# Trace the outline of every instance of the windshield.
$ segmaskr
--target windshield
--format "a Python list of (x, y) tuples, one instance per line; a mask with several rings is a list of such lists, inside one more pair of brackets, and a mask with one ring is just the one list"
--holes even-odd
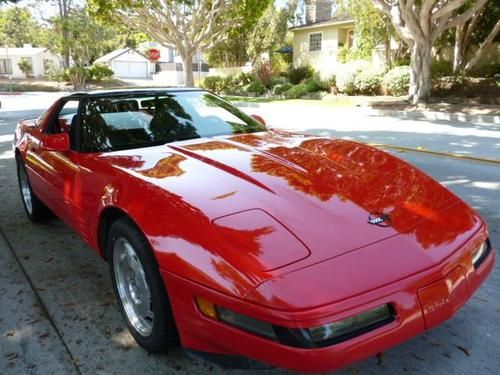
[(221, 99), (209, 93), (200, 91), (179, 92), (144, 94), (131, 94), (102, 98), (92, 98), (86, 105), (83, 116), (82, 131), (82, 151), (98, 152), (151, 146), (188, 139), (264, 131), (265, 127), (255, 120)]

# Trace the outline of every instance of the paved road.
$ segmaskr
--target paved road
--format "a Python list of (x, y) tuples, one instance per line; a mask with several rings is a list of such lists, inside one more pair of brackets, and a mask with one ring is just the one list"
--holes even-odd
[(388, 117), (368, 115), (366, 110), (362, 108), (333, 108), (326, 105), (286, 102), (274, 102), (270, 103), (242, 103), (242, 108), (245, 112), (259, 114), (272, 126), (280, 128), (298, 131), (305, 131), (310, 134), (358, 140), (364, 142), (394, 145), (417, 148), (424, 147), (431, 150), (454, 153), (462, 155), (469, 155), (500, 160), (500, 124), (485, 124), (467, 123), (456, 121), (438, 121), (414, 120), (406, 118)]
[[(38, 110), (7, 112), (1, 110), (0, 115), (0, 229), (0, 374), (114, 374), (205, 373), (250, 374), (244, 371), (224, 371), (214, 366), (185, 358), (180, 351), (165, 355), (148, 355), (136, 345), (126, 330), (113, 297), (106, 264), (90, 251), (78, 237), (57, 220), (41, 225), (33, 225), (25, 218), (17, 189), (13, 156), (10, 149), (13, 126), (18, 119), (34, 115)], [(451, 320), (431, 331), (385, 353), (381, 366), (374, 357), (337, 373), (389, 374), (400, 373), (439, 374), (496, 374), (500, 365), (500, 337), (498, 330), (500, 323), (500, 274), (498, 265), (490, 278), (467, 305)], [(500, 244), (500, 167), (496, 166), (410, 153), (399, 153), (398, 155), (421, 168), (446, 185), (480, 211), (490, 224), (493, 244)], [(281, 370), (269, 370), (258, 374), (286, 374)]]

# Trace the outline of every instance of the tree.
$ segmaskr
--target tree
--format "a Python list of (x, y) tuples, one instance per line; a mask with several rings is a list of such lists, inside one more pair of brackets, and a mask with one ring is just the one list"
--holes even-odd
[[(253, 0), (253, 6), (242, 6), (240, 11), (244, 12), (241, 23), (233, 26), (227, 30), (225, 38), (217, 43), (208, 51), (207, 56), (208, 64), (216, 66), (240, 66), (245, 64), (249, 59), (247, 51), (247, 47), (249, 36), (255, 28), (258, 21), (262, 15), (272, 2), (272, 0)], [(231, 22), (231, 20), (226, 20), (226, 22)]]
[(477, 0), (466, 10), (460, 10), (467, 0), (373, 0), (376, 7), (390, 17), (395, 30), (399, 36), (408, 46), (410, 50), (410, 81), (409, 98), (414, 103), (424, 102), (429, 98), (431, 89), (431, 77), (432, 47), (437, 38), (446, 30), (463, 24), (473, 16), (484, 5), (487, 0)]
[(270, 54), (276, 49), (280, 47), (285, 41), (288, 28), (288, 24), (292, 21), (296, 11), (297, 4), (297, 0), (290, 0), (285, 8), (277, 8), (273, 3), (268, 7), (261, 18), (258, 21), (248, 39), (248, 43), (247, 52), (250, 59), (254, 64), (264, 52)]
[(93, 14), (109, 20), (114, 18), (136, 30), (147, 33), (152, 38), (165, 46), (176, 49), (182, 59), (185, 85), (194, 86), (192, 59), (197, 52), (207, 50), (225, 38), (227, 32), (230, 28), (242, 24), (245, 12), (243, 10), (253, 7), (256, 0), (158, 0), (144, 0), (140, 1), (124, 0), (87, 0)]
[[(54, 36), (52, 49), (61, 54), (70, 56), (76, 66), (85, 66), (89, 65), (96, 59), (102, 55), (118, 47), (118, 41), (115, 37), (115, 29), (103, 25), (88, 15), (85, 8), (75, 8), (64, 18), (57, 17), (52, 20)], [(65, 30), (64, 34), (61, 30)]]
[(47, 30), (35, 21), (28, 9), (16, 7), (11, 7), (4, 10), (0, 10), (0, 47), (6, 45), (12, 47), (21, 47), (27, 43), (37, 46), (44, 45), (47, 43)]
[[(453, 69), (454, 73), (465, 72), (469, 72), (480, 60), (488, 48), (495, 40), (500, 31), (500, 8), (495, 0), (489, 0), (483, 6), (475, 12), (471, 18), (462, 24), (456, 26), (455, 32), (454, 49)], [(479, 47), (473, 54), (471, 50), (473, 45), (479, 45)], [(466, 4), (468, 8), (472, 4)], [(469, 60), (465, 59), (470, 56)]]
[[(73, 0), (43, 0), (44, 2), (48, 1), (57, 5), (58, 10), (59, 20), (66, 21), (60, 23), (59, 31), (61, 35), (62, 41), (68, 38), (70, 30), (67, 28), (68, 22), (66, 22), (73, 8), (72, 6)], [(68, 68), (70, 64), (70, 56), (68, 50), (65, 50), (62, 52), (63, 58), (64, 67)]]
[(376, 46), (383, 43), (385, 47), (385, 54), (386, 64), (390, 69), (392, 62), (392, 58), (390, 48), (390, 43), (393, 32), (390, 20), (386, 15), (378, 11), (371, 0), (340, 0), (338, 3), (340, 10), (347, 13), (354, 19), (355, 25), (353, 38), (354, 42), (348, 53), (349, 59), (365, 59), (371, 57)]
[(54, 35), (51, 49), (60, 54), (71, 58), (73, 65), (67, 71), (76, 89), (80, 88), (85, 86), (88, 71), (87, 67), (96, 59), (106, 53), (119, 47), (119, 41), (116, 37), (116, 29), (101, 24), (96, 20), (88, 15), (86, 8), (75, 8), (64, 18), (56, 17), (51, 20)]
[(29, 76), (32, 72), (32, 64), (30, 60), (26, 58), (21, 58), (19, 62), (18, 61), (18, 66), (22, 72), (26, 75), (26, 78), (30, 77)]

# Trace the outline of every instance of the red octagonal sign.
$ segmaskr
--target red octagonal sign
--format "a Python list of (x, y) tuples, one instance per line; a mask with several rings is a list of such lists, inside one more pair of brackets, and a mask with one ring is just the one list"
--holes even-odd
[(152, 61), (158, 61), (160, 57), (160, 50), (155, 48), (152, 48), (147, 51), (147, 57)]

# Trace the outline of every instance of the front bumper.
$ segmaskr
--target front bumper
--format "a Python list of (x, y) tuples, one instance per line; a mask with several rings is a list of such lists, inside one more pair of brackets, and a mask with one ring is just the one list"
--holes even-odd
[[(462, 306), (466, 303), (492, 270), (495, 260), (495, 254), (493, 250), (478, 269), (474, 269), (471, 258), (471, 251), (461, 249), (440, 265), (387, 286), (334, 304), (307, 310), (295, 311), (275, 310), (237, 299), (199, 285), (166, 271), (161, 271), (168, 288), (174, 314), (183, 346), (198, 351), (236, 356), (243, 356), (276, 366), (301, 371), (326, 371), (336, 369), (378, 353), (409, 339), (448, 319)], [(195, 297), (203, 297), (219, 305), (278, 326), (293, 328), (313, 327), (351, 316), (384, 304), (391, 304), (397, 314), (396, 320), (383, 326), (343, 342), (322, 348), (304, 349), (289, 346), (254, 335), (215, 320), (206, 317), (199, 312), (195, 302)]]

